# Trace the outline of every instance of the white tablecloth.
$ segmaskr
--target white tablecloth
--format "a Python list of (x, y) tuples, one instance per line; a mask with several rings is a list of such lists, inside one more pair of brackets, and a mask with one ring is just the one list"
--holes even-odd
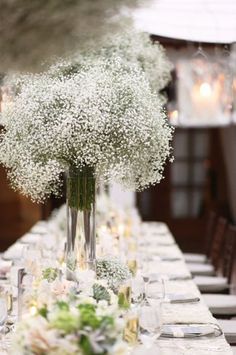
[[(162, 223), (143, 223), (142, 232), (145, 238), (149, 241), (148, 245), (142, 242), (140, 247), (146, 254), (151, 256), (155, 255), (156, 259), (150, 263), (149, 267), (156, 272), (171, 277), (183, 277), (183, 280), (170, 280), (166, 281), (166, 290), (167, 294), (188, 293), (200, 298), (200, 302), (194, 303), (182, 303), (178, 304), (168, 303), (164, 303), (162, 313), (163, 319), (163, 323), (213, 323), (217, 324), (217, 320), (212, 315), (205, 304), (198, 289), (194, 283), (190, 276), (187, 266), (184, 261), (182, 254), (167, 226)], [(159, 339), (156, 346), (148, 350), (148, 355), (169, 355), (173, 354), (178, 355), (231, 355), (232, 351), (230, 348), (223, 335), (215, 338), (181, 339), (177, 338), (169, 339)], [(19, 240), (15, 245), (10, 248), (5, 254), (8, 259), (16, 257), (22, 248)], [(132, 351), (132, 355), (147, 354), (147, 350), (140, 345)], [(40, 234), (36, 234), (22, 238), (24, 242), (28, 240), (32, 241), (34, 237), (37, 239)], [(163, 257), (177, 258), (176, 260), (168, 261), (165, 260), (161, 261)], [(4, 354), (4, 350), (0, 350), (0, 354)]]

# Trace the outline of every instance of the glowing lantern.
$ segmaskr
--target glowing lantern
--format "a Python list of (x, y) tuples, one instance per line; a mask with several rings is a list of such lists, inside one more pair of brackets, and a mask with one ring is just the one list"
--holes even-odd
[(178, 79), (177, 84), (178, 110), (178, 114), (177, 125), (192, 127), (199, 126), (206, 127), (217, 126), (223, 126), (231, 123), (231, 106), (232, 96), (229, 69), (226, 61), (211, 61), (204, 58), (194, 58), (193, 59), (179, 61), (177, 67), (177, 75)]

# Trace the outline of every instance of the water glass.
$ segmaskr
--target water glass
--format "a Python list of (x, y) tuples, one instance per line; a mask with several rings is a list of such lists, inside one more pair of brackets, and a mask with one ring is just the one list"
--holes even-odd
[(160, 303), (155, 302), (155, 305), (146, 304), (141, 307), (140, 310), (139, 316), (140, 334), (140, 339), (144, 346), (148, 348), (151, 348), (158, 337), (160, 336), (161, 332), (162, 323), (161, 316), (161, 301), (158, 302)]
[(146, 286), (146, 298), (150, 304), (151, 300), (163, 300), (165, 297), (165, 289), (162, 280), (158, 281), (156, 281), (154, 282), (150, 281)]

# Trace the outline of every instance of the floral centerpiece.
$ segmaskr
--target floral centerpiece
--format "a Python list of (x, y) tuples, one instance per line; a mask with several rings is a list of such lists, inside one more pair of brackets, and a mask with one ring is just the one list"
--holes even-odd
[(59, 270), (55, 268), (45, 268), (37, 277), (32, 285), (21, 299), (21, 318), (17, 325), (16, 330), (12, 335), (12, 343), (11, 354), (28, 354), (40, 355), (45, 353), (59, 355), (75, 354), (88, 355), (99, 354), (103, 355), (108, 354), (126, 354), (126, 347), (122, 340), (124, 325), (118, 305), (118, 300), (116, 295), (107, 287), (107, 282), (96, 280), (95, 275), (92, 271), (82, 271), (78, 273), (78, 284), (65, 280), (60, 280)]
[(109, 354), (125, 354), (125, 346), (122, 341), (123, 330), (124, 326), (123, 321), (119, 316), (118, 309), (115, 305), (110, 305), (105, 301), (96, 302), (93, 298), (82, 298), (77, 298), (74, 302), (60, 301), (56, 302), (50, 307), (38, 308), (36, 314), (29, 316), (19, 323), (13, 338), (12, 354), (30, 354), (39, 355), (43, 354), (58, 355), (71, 355), (75, 354), (88, 355), (98, 354), (102, 355)]
[(67, 255), (68, 277), (73, 279), (76, 267), (95, 268), (95, 201), (96, 181), (102, 177), (104, 181), (114, 180), (121, 183), (126, 187), (140, 190), (160, 181), (163, 176), (164, 165), (171, 152), (170, 143), (172, 136), (172, 130), (168, 125), (159, 95), (152, 90), (145, 74), (139, 65), (126, 61), (115, 54), (107, 58), (95, 55), (81, 56), (76, 62), (62, 62), (52, 67), (45, 73), (34, 75), (24, 75), (16, 79), (16, 94), (14, 102), (3, 112), (4, 130), (0, 135), (0, 162), (6, 166), (13, 186), (34, 201), (42, 201), (53, 193), (58, 194), (61, 188), (61, 174), (67, 170), (68, 237), (67, 242)]

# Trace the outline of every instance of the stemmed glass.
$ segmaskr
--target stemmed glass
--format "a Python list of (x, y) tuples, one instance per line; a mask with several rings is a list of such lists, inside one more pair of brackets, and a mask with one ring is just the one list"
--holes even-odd
[(166, 296), (165, 285), (162, 279), (159, 279), (154, 281), (150, 279), (149, 282), (146, 287), (146, 298), (149, 304), (153, 300), (159, 300), (164, 301)]
[(142, 255), (141, 259), (141, 263), (140, 263), (142, 267), (141, 268), (142, 277), (144, 282), (144, 298), (146, 297), (147, 289), (150, 279), (150, 261), (148, 257), (143, 255)]
[(24, 314), (29, 312), (29, 305), (30, 291), (32, 290), (33, 284), (35, 280), (35, 276), (33, 274), (29, 273), (23, 268), (22, 268), (18, 270), (18, 315), (18, 320), (21, 320), (24, 315)]
[(140, 275), (137, 275), (136, 277), (132, 279), (131, 283), (132, 293), (132, 301), (134, 304), (139, 305), (144, 301), (145, 297), (145, 283), (143, 279)]
[(139, 320), (140, 330), (140, 339), (146, 348), (151, 348), (161, 333), (162, 322), (161, 319), (161, 301), (158, 302), (160, 303), (155, 302), (155, 306), (152, 305), (147, 303), (140, 308)]
[(5, 324), (7, 319), (8, 313), (7, 300), (7, 296), (4, 294), (0, 293), (0, 333), (3, 334), (4, 334), (5, 330)]

